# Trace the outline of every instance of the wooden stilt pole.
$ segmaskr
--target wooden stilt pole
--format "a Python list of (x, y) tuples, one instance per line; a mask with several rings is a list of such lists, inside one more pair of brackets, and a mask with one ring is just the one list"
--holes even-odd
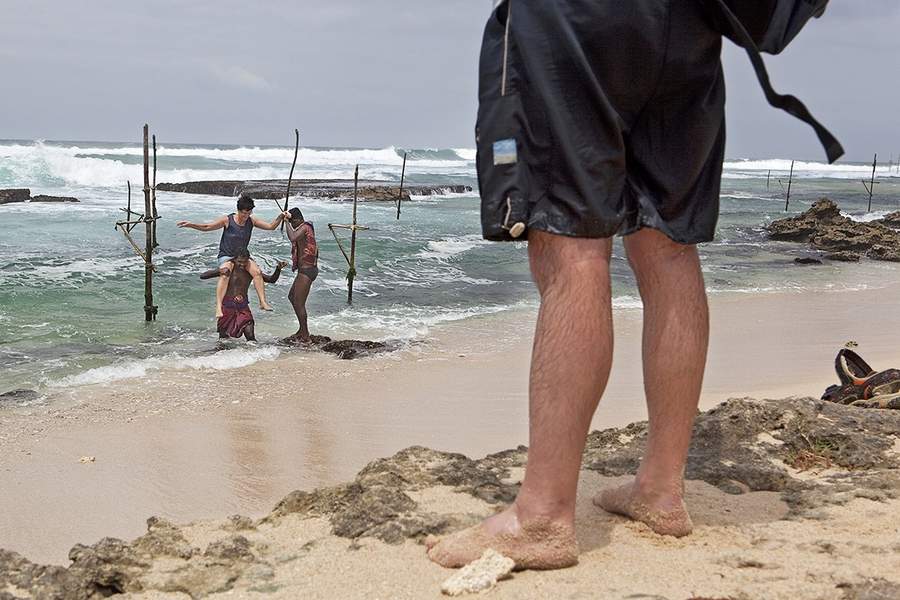
[[(128, 195), (127, 202), (126, 216), (126, 220), (130, 220), (132, 212), (131, 209), (131, 187), (130, 180), (127, 180)], [(130, 226), (128, 230), (130, 232)]]
[(866, 188), (868, 192), (869, 196), (867, 212), (871, 212), (872, 200), (874, 189), (874, 181), (877, 163), (877, 153), (876, 153), (873, 160), (872, 173), (870, 182), (867, 186), (865, 181), (862, 182)]
[(158, 215), (156, 207), (156, 183), (157, 161), (157, 152), (156, 139), (155, 134), (152, 137), (153, 159), (153, 173), (151, 193), (152, 214), (153, 220), (151, 224), (152, 228), (152, 242), (153, 248), (157, 248), (159, 245), (157, 239), (157, 225)]
[(406, 164), (407, 160), (407, 152), (404, 152), (403, 164), (402, 168), (400, 184), (399, 193), (397, 201), (397, 210), (396, 219), (399, 220), (401, 211), (401, 205), (403, 192), (405, 173)]
[(794, 165), (795, 160), (792, 160), (791, 165), (788, 185), (787, 189), (786, 198), (785, 211), (788, 210), (792, 180), (792, 176)]
[[(282, 210), (287, 212), (293, 173), (297, 159), (299, 147), (299, 130), (295, 128), (295, 151), (288, 181), (284, 205)], [(284, 232), (284, 221), (281, 222), (281, 231)]]
[[(155, 320), (157, 307), (153, 305), (152, 280), (153, 225), (154, 221), (145, 221), (146, 233), (145, 272), (145, 321), (150, 322)], [(143, 170), (144, 182), (145, 214), (152, 219), (152, 211), (151, 192), (149, 172), (149, 126), (145, 123), (143, 131)]]
[(357, 233), (357, 215), (358, 193), (358, 165), (356, 165), (354, 176), (354, 193), (351, 232), (351, 244), (348, 275), (347, 274), (348, 286), (348, 304), (352, 304), (353, 288), (353, 284), (356, 273), (355, 266), (356, 241)]
[(767, 193), (769, 190), (770, 180), (771, 170), (768, 170), (767, 173), (767, 180), (766, 187)]

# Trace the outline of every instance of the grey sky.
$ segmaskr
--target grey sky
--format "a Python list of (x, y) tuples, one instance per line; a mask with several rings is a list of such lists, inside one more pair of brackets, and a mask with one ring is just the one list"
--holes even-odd
[[(0, 70), (4, 84), (0, 99), (0, 138), (138, 140), (143, 121), (149, 121), (162, 141), (249, 144), (291, 144), (293, 127), (300, 127), (304, 145), (471, 147), (476, 101), (476, 67), (482, 27), (490, 8), (490, 0), (278, 0), (259, 2), (224, 0), (52, 0), (2, 0), (3, 34), (0, 38)], [(875, 151), (885, 158), (900, 153), (900, 40), (900, 3), (896, 0), (833, 0), (825, 18), (811, 24), (783, 56), (766, 58), (777, 91), (796, 93), (843, 142), (851, 160), (868, 160)], [(744, 54), (732, 46), (724, 51), (728, 88), (728, 156), (774, 156), (820, 159), (824, 156), (809, 128), (767, 107)]]

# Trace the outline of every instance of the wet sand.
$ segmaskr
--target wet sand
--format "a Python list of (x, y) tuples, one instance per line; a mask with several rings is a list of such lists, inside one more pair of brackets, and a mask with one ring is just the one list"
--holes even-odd
[[(341, 361), (329, 356), (288, 351), (276, 360), (231, 371), (172, 371), (106, 386), (90, 386), (64, 391), (49, 406), (0, 411), (0, 547), (18, 551), (35, 561), (65, 564), (68, 550), (75, 542), (91, 543), (103, 536), (131, 538), (145, 531), (145, 517), (156, 514), (176, 522), (241, 514), (261, 516), (292, 489), (309, 489), (348, 480), (368, 462), (414, 444), (477, 456), (527, 443), (527, 373), (534, 313), (526, 311), (468, 320), (433, 329), (428, 340), (401, 352), (354, 361)], [(896, 287), (876, 291), (717, 296), (712, 298), (712, 340), (701, 408), (708, 408), (730, 397), (818, 396), (835, 380), (832, 363), (836, 350), (850, 339), (859, 343), (858, 351), (877, 369), (900, 365), (896, 336), (900, 322)], [(645, 418), (640, 370), (640, 310), (621, 310), (616, 313), (616, 351), (611, 382), (593, 422), (594, 429), (617, 426)], [(96, 462), (80, 464), (81, 456), (94, 456)]]

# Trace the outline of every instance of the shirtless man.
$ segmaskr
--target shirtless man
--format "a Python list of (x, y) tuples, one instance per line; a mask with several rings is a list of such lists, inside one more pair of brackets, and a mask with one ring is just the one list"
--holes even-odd
[[(210, 223), (197, 224), (186, 221), (178, 221), (177, 226), (183, 228), (191, 228), (203, 232), (223, 229), (219, 250), (217, 266), (220, 277), (216, 291), (216, 318), (223, 317), (222, 302), (228, 283), (229, 277), (234, 268), (234, 258), (247, 250), (254, 227), (270, 231), (277, 229), (281, 222), (290, 215), (286, 212), (281, 213), (271, 222), (265, 222), (251, 215), (255, 206), (253, 199), (242, 193), (237, 202), (237, 212), (226, 215)], [(266, 300), (263, 275), (254, 260), (248, 259), (247, 270), (252, 278), (260, 303), (260, 309), (267, 311), (273, 310)]]
[[(248, 269), (251, 262), (248, 251), (245, 251), (233, 259), (233, 267), (222, 303), (223, 315), (218, 318), (217, 327), (220, 338), (237, 338), (243, 335), (247, 341), (255, 341), (255, 325), (253, 316), (250, 310), (247, 295), (250, 283), (254, 279)], [(279, 279), (281, 270), (288, 264), (284, 261), (280, 261), (271, 275), (261, 274), (264, 283), (274, 283)], [(212, 269), (201, 274), (200, 279), (222, 278), (218, 269)]]
[(317, 278), (318, 272), (317, 262), (318, 258), (318, 251), (313, 224), (305, 220), (299, 208), (294, 207), (289, 212), (290, 220), (286, 222), (288, 235), (292, 245), (292, 270), (297, 273), (295, 279), (288, 296), (297, 317), (299, 326), (298, 331), (287, 339), (306, 343), (310, 341), (307, 319), (306, 303), (313, 281)]

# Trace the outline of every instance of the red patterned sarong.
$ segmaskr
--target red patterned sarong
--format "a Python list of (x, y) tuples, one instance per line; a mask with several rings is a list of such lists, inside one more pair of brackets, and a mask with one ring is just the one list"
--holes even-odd
[(223, 316), (218, 319), (217, 328), (219, 334), (234, 338), (242, 337), (247, 326), (254, 323), (254, 319), (249, 307), (249, 302), (247, 298), (241, 295), (231, 297), (225, 296), (222, 304)]

